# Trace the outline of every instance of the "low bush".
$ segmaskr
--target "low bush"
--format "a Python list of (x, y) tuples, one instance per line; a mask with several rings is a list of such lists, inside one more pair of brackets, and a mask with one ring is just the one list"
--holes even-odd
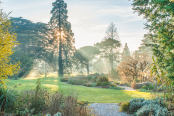
[(68, 79), (70, 78), (63, 78), (59, 80), (62, 82), (68, 82)]
[(109, 82), (103, 82), (102, 81), (101, 86), (106, 86), (110, 84)]
[(155, 115), (157, 110), (161, 108), (159, 105), (151, 103), (152, 104), (142, 106), (136, 113), (137, 116), (149, 116), (149, 115), (151, 112), (152, 109), (154, 113), (153, 115)]
[(129, 106), (129, 111), (133, 113), (137, 112), (136, 113), (136, 116), (149, 116), (149, 112), (150, 114), (152, 109), (154, 114), (154, 116), (169, 116), (164, 113), (167, 113), (167, 109), (162, 107), (166, 105), (162, 103), (158, 100), (157, 99), (153, 100), (147, 100), (140, 98), (136, 99), (133, 99), (129, 101), (130, 105)]
[(144, 100), (145, 102), (145, 99), (139, 98), (135, 98), (131, 100), (130, 101), (130, 107), (129, 108), (130, 112), (135, 112), (143, 106), (142, 102), (143, 103)]
[(90, 87), (94, 87), (98, 84), (96, 83), (87, 83), (85, 84), (83, 85), (85, 86)]
[(97, 85), (95, 86), (101, 86), (103, 84), (101, 82), (97, 82)]
[(87, 76), (88, 81), (95, 83), (96, 83), (97, 79), (97, 76)]
[(129, 109), (130, 105), (129, 101), (128, 101), (121, 103), (120, 110), (120, 112), (129, 112)]
[(87, 76), (88, 81), (92, 80), (93, 76)]
[(121, 83), (119, 82), (114, 82), (114, 84), (119, 85)]
[(50, 100), (51, 100), (51, 103), (49, 109), (46, 111), (48, 112), (52, 115), (57, 114), (55, 113), (60, 112), (62, 116), (90, 116), (92, 115), (90, 110), (88, 109), (86, 104), (88, 103), (86, 102), (78, 102), (77, 100), (78, 96), (76, 92), (72, 92), (68, 94), (70, 95), (65, 96), (62, 94), (57, 92), (53, 94)]
[[(160, 101), (158, 100), (146, 100), (142, 102), (143, 106), (145, 105), (154, 104), (160, 105)], [(162, 103), (161, 105), (163, 105)]]
[[(87, 79), (73, 78), (69, 78), (68, 80), (68, 84), (77, 85), (83, 85), (89, 81)], [(85, 76), (85, 78), (86, 78), (86, 77)]]
[(151, 84), (147, 85), (149, 86), (146, 85), (142, 86), (142, 89), (151, 90), (155, 89), (153, 88), (155, 87)]
[(99, 76), (97, 80), (97, 82), (101, 82), (101, 83), (105, 82), (109, 82), (109, 80), (107, 76)]
[(162, 108), (162, 107), (156, 110), (156, 116), (172, 116), (172, 114), (168, 114), (168, 112), (167, 108)]
[(97, 76), (93, 76), (92, 78), (92, 82), (96, 83), (97, 81)]
[(117, 87), (117, 84), (111, 83), (110, 82), (110, 87)]
[(39, 79), (38, 79), (36, 88), (33, 90), (29, 90), (23, 91), (19, 94), (18, 98), (15, 103), (16, 112), (14, 112), (18, 115), (30, 115), (32, 112), (30, 111), (33, 111), (33, 115), (34, 114), (38, 114), (40, 113), (47, 108), (47, 106), (45, 100), (46, 100), (45, 97), (46, 93), (48, 93), (47, 90), (42, 89), (41, 87), (41, 83)]

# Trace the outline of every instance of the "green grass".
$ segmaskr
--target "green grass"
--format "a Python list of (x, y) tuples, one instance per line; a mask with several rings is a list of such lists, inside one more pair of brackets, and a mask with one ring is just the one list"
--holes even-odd
[[(71, 85), (64, 83), (58, 81), (58, 78), (52, 77), (48, 77), (46, 78), (41, 78), (41, 83), (43, 88), (44, 87), (48, 88), (52, 90), (56, 90), (60, 89), (66, 93), (64, 94), (68, 93), (69, 90), (74, 90), (78, 92), (78, 100), (89, 101), (89, 102), (100, 103), (117, 103), (130, 100), (133, 98), (148, 98), (150, 95), (150, 93), (146, 92), (131, 91), (119, 90), (108, 89), (100, 88), (96, 88), (81, 86)], [(9, 80), (8, 87), (10, 88), (14, 88), (14, 86), (19, 85), (15, 89), (20, 90), (18, 91), (24, 90), (33, 89), (37, 86), (36, 85), (37, 78), (30, 78), (32, 79), (26, 78), (28, 79), (13, 80)], [(18, 84), (22, 84), (20, 85)]]

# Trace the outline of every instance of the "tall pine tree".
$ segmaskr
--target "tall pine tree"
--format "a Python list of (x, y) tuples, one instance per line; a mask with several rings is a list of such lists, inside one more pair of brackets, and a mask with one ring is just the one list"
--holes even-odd
[(109, 60), (110, 65), (111, 67), (111, 71), (114, 67), (113, 65), (115, 60), (115, 62), (118, 62), (119, 52), (118, 48), (119, 49), (121, 45), (121, 44), (119, 40), (119, 38), (118, 34), (117, 29), (114, 23), (111, 23), (108, 28), (106, 32), (107, 35), (103, 41), (99, 43), (96, 43), (95, 46), (99, 47), (100, 51), (100, 53), (101, 57), (106, 59)]
[(126, 42), (125, 45), (123, 49), (122, 57), (122, 61), (128, 56), (130, 56), (130, 52), (128, 47)]
[(56, 0), (53, 4), (53, 8), (51, 12), (52, 16), (50, 20), (51, 27), (53, 30), (53, 41), (58, 45), (54, 45), (58, 47), (58, 51), (59, 61), (58, 59), (59, 67), (59, 76), (63, 76), (64, 72), (63, 62), (63, 58), (65, 55), (66, 66), (68, 66), (68, 55), (72, 49), (74, 49), (73, 45), (74, 43), (74, 37), (73, 39), (74, 34), (72, 33), (71, 26), (70, 22), (67, 21), (68, 16), (67, 15), (68, 11), (67, 10), (67, 4), (62, 0)]

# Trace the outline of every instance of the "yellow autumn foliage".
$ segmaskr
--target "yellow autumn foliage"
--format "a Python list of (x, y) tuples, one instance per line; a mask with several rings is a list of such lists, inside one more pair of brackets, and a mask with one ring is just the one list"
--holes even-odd
[(6, 14), (4, 13), (3, 12), (1, 8), (0, 11), (0, 84), (4, 84), (5, 83), (7, 78), (9, 77), (7, 76), (13, 76), (14, 73), (18, 73), (17, 72), (19, 68), (19, 63), (13, 64), (10, 63), (10, 54), (11, 56), (14, 52), (14, 47), (19, 43), (16, 40), (16, 34), (14, 32), (10, 31), (12, 28), (11, 23), (8, 19)]

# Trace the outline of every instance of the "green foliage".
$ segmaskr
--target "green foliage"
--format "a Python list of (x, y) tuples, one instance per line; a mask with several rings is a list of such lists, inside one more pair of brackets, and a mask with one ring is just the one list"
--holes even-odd
[(106, 76), (99, 76), (97, 80), (97, 82), (102, 82), (100, 83), (105, 82), (109, 82), (108, 77)]
[(68, 82), (69, 78), (61, 78), (60, 81), (63, 82)]
[(35, 109), (28, 110), (26, 107), (24, 111), (18, 111), (17, 109), (16, 114), (19, 115), (23, 115), (21, 116), (26, 115), (32, 115), (34, 113)]
[(85, 46), (83, 47), (82, 47), (79, 49), (74, 53), (74, 57), (77, 59), (79, 63), (77, 63), (78, 65), (80, 63), (82, 66), (82, 67), (86, 67), (87, 71), (87, 74), (89, 74), (89, 63), (93, 58), (94, 60), (95, 55), (99, 54), (100, 53), (98, 49), (98, 48), (91, 46)]
[(167, 108), (161, 108), (163, 107), (159, 108), (157, 111), (156, 109), (156, 116), (169, 116)]
[(110, 89), (123, 90), (125, 89), (123, 87), (111, 86), (110, 85)]
[(138, 98), (137, 99), (135, 98), (131, 100), (130, 101), (130, 107), (129, 108), (130, 112), (135, 112), (142, 107), (143, 100), (144, 102), (145, 100), (146, 99)]
[(61, 116), (61, 113), (60, 112), (56, 112), (58, 113), (54, 114), (54, 116)]
[(87, 76), (88, 80), (88, 81), (92, 80), (93, 77), (91, 76)]
[(94, 87), (98, 84), (96, 83), (87, 83), (85, 84), (83, 85), (85, 86), (90, 87)]
[(12, 112), (15, 108), (15, 104), (17, 96), (17, 92), (16, 91), (4, 88), (4, 86), (2, 85), (0, 85), (0, 106), (1, 112), (4, 112), (6, 109), (7, 113)]
[[(22, 19), (21, 17), (17, 18), (11, 18), (10, 21), (12, 21), (13, 30), (15, 30), (17, 35), (17, 42), (18, 40), (21, 44), (15, 47), (16, 52), (11, 56), (11, 63), (20, 61), (20, 70), (19, 70), (17, 75), (14, 75), (14, 78), (21, 77), (25, 76), (30, 72), (34, 65), (34, 61), (41, 59), (46, 61), (53, 67), (55, 67), (55, 63), (53, 63), (53, 53), (54, 55), (53, 49), (49, 50), (48, 49), (48, 48), (52, 48), (53, 45), (48, 44), (51, 43), (50, 38), (50, 30), (47, 25), (48, 24), (42, 23), (34, 23), (31, 21), (26, 19)], [(47, 47), (47, 50), (44, 48)]]
[(101, 86), (103, 84), (101, 82), (97, 82), (97, 85), (95, 86)]
[(154, 104), (160, 105), (160, 101), (158, 100), (146, 100), (142, 102), (143, 106), (145, 105)]
[(150, 84), (148, 86), (146, 85), (142, 86), (142, 89), (151, 90), (155, 89), (154, 88), (154, 85)]
[(120, 107), (120, 112), (129, 112), (129, 109), (130, 105), (129, 101), (126, 101), (122, 103)]
[[(46, 108), (45, 97), (46, 91), (41, 88), (41, 83), (39, 78), (37, 81), (37, 85), (35, 89), (36, 90), (32, 90), (22, 91), (16, 103), (16, 106), (15, 106), (18, 111), (20, 111), (17, 113), (21, 113), (21, 112), (25, 113), (25, 112), (27, 113), (31, 113), (31, 112), (34, 108), (34, 112), (33, 113), (35, 114), (42, 113), (40, 112)], [(26, 112), (26, 108), (29, 111), (27, 112)], [(22, 103), (23, 102), (25, 103)]]
[(20, 49), (16, 49), (16, 51), (11, 57), (11, 62), (10, 60), (11, 63), (20, 62), (20, 71), (19, 69), (18, 74), (17, 74), (13, 76), (16, 80), (18, 77), (22, 77), (26, 75), (30, 72), (33, 67), (34, 63), (33, 59), (30, 55), (30, 54), (27, 53)]
[(106, 86), (110, 84), (109, 82), (103, 82), (102, 81), (101, 86)]
[(76, 77), (78, 78), (74, 77), (76, 78), (69, 78), (68, 80), (68, 84), (77, 85), (83, 85), (88, 82), (87, 78), (85, 77), (80, 78)]
[(117, 31), (117, 29), (114, 23), (112, 22), (109, 26), (106, 32), (107, 34), (107, 35), (103, 41), (99, 43), (96, 43), (94, 46), (98, 47), (100, 51), (100, 57), (103, 58), (107, 59), (109, 62), (111, 67), (110, 71), (111, 70), (115, 67), (113, 67), (113, 63), (114, 61), (118, 62), (119, 54), (119, 49), (121, 46), (121, 42), (120, 44), (119, 37)]
[(149, 30), (148, 35), (147, 33), (146, 37), (151, 39), (153, 43), (152, 45), (151, 43), (153, 54), (152, 75), (157, 78), (157, 82), (160, 83), (168, 88), (169, 92), (168, 90), (169, 94), (173, 88), (174, 68), (173, 57), (174, 59), (174, 45), (173, 47), (174, 41), (173, 42), (174, 36), (174, 22), (173, 24), (174, 18), (173, 20), (174, 14), (174, 9), (173, 11), (174, 4), (172, 1), (166, 0), (157, 0), (153, 1), (145, 0), (147, 1), (138, 0), (134, 0), (132, 6), (133, 4), (133, 10), (134, 10), (140, 14), (138, 15), (144, 15), (144, 17), (147, 21), (146, 25), (145, 23), (145, 28)]
[[(82, 105), (78, 103), (77, 98), (78, 97), (77, 93), (71, 90), (70, 93), (66, 93), (66, 95), (63, 93), (58, 92), (50, 93), (50, 92), (46, 90), (40, 89), (39, 81), (38, 79), (38, 84), (35, 90), (31, 90), (23, 91), (18, 95), (14, 105), (13, 109), (7, 108), (6, 111), (8, 113), (12, 113), (15, 115), (21, 116), (24, 115), (36, 115), (40, 116), (41, 115), (46, 115), (43, 113), (48, 112), (52, 115), (56, 114), (58, 112), (62, 114), (64, 116), (75, 116), (78, 114), (80, 114), (80, 116), (90, 116), (92, 115), (90, 110), (89, 109), (88, 110), (86, 105)], [(10, 107), (12, 107), (12, 104), (10, 104)]]
[[(159, 105), (151, 103), (152, 104), (145, 105), (140, 108), (136, 113), (137, 116), (148, 116), (152, 109), (154, 112), (154, 116), (156, 114), (156, 110), (157, 110), (161, 108)], [(158, 115), (157, 114), (157, 116), (158, 116)]]
[(159, 103), (161, 102), (157, 99), (151, 100), (146, 100), (144, 99), (140, 98), (138, 99), (134, 99), (130, 100), (130, 102), (129, 111), (133, 113), (136, 112), (136, 115), (139, 116), (148, 116), (152, 109), (154, 111), (154, 115), (157, 116), (163, 116), (158, 112), (162, 112), (161, 114), (165, 113), (167, 109), (162, 107), (165, 106), (163, 103)]

